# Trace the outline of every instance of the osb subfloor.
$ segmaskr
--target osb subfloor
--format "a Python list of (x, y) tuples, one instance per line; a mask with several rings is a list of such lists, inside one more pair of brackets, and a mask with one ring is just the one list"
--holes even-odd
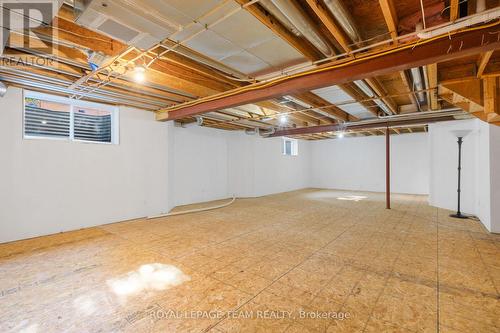
[(486, 233), (478, 221), (449, 219), (447, 211), (429, 207), (424, 196), (397, 195), (393, 197), (393, 210), (384, 209), (384, 196), (380, 194), (310, 189), (255, 199), (238, 200), (231, 206), (216, 211), (152, 220), (138, 220), (0, 245), (0, 332), (251, 332), (500, 332), (500, 237)]

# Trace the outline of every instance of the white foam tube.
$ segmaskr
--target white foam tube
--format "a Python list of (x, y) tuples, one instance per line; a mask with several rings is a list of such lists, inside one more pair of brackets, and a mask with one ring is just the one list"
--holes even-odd
[(147, 219), (153, 219), (165, 217), (181, 215), (193, 213), (201, 212), (218, 209), (226, 207), (232, 204), (236, 199), (237, 198), (233, 195), (232, 199), (228, 202), (223, 204), (204, 208), (201, 208), (183, 211), (169, 213), (157, 215), (149, 216), (148, 215)]
[[(281, 12), (293, 26), (319, 50), (326, 56), (330, 56), (334, 54), (332, 49), (326, 41), (322, 37), (313, 27), (307, 19), (305, 15), (289, 0), (270, 0)], [(265, 7), (266, 9), (266, 3), (261, 3)]]
[(6, 94), (7, 90), (7, 86), (2, 82), (0, 82), (0, 97), (2, 97)]
[(417, 36), (422, 39), (427, 39), (444, 34), (473, 25), (482, 23), (486, 22), (500, 18), (500, 7), (495, 8), (487, 11), (485, 11), (481, 14), (463, 18), (458, 20), (451, 24), (448, 24), (430, 31), (423, 31), (418, 33)]

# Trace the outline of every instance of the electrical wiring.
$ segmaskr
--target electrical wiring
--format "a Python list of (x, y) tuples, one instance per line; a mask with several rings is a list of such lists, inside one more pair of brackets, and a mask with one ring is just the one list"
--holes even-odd
[(353, 59), (348, 59), (340, 63), (295, 74), (268, 81), (264, 81), (251, 85), (238, 88), (208, 97), (176, 105), (157, 112), (170, 112), (190, 106), (194, 106), (199, 104), (208, 102), (235, 95), (239, 93), (261, 89), (269, 87), (290, 79), (339, 68), (345, 67), (352, 64), (383, 56), (384, 55), (396, 53), (407, 49), (416, 47), (418, 45), (423, 45), (442, 38), (447, 38), (460, 33), (482, 29), (499, 25), (499, 21), (496, 22), (475, 27), (465, 29), (447, 34), (436, 36), (431, 38), (410, 43), (400, 47), (396, 47), (386, 51), (373, 53), (369, 55), (363, 56)]

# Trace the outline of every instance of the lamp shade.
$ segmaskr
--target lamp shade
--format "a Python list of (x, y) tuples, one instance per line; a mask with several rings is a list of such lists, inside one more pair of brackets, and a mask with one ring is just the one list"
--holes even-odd
[(464, 130), (452, 130), (451, 133), (458, 138), (461, 137), (463, 137), (462, 138), (466, 136), (472, 132), (472, 130), (462, 129)]

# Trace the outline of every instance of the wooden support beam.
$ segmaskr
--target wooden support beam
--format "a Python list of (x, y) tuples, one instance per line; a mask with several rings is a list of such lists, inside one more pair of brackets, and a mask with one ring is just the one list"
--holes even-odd
[(450, 0), (450, 21), (454, 21), (458, 19), (459, 15), (459, 0)]
[[(257, 3), (244, 8), (277, 35), (279, 36), (308, 58), (314, 60), (318, 60), (324, 58), (320, 51), (313, 47), (309, 41), (294, 34), (269, 13), (261, 6)], [(244, 5), (251, 0), (235, 0), (239, 5)]]
[(379, 0), (380, 6), (381, 7), (384, 18), (392, 39), (395, 41), (398, 35), (398, 19), (393, 0)]
[(430, 99), (430, 106), (431, 110), (435, 110), (439, 109), (437, 90), (438, 82), (437, 63), (431, 64), (426, 66), (426, 70), (428, 78), (429, 88), (432, 89), (429, 93)]
[(419, 111), (420, 109), (418, 102), (415, 95), (413, 91), (412, 85), (405, 71), (404, 70), (399, 72), (401, 79), (408, 92), (410, 100), (416, 111)]
[(484, 78), (483, 81), (484, 106), (484, 110), (486, 117), (487, 122), (495, 122), (500, 121), (500, 112), (498, 94), (498, 89), (497, 78)]
[(480, 54), (480, 56), (477, 65), (477, 78), (481, 78), (483, 75), (485, 69), (494, 51), (492, 50)]
[(339, 27), (336, 23), (332, 18), (328, 10), (323, 7), (322, 3), (316, 0), (306, 0), (310, 7), (319, 18), (323, 24), (328, 30), (346, 53), (351, 51), (350, 43), (349, 39), (343, 29)]
[(338, 119), (343, 121), (347, 121), (354, 120), (350, 115), (338, 107), (333, 105), (330, 107), (325, 108), (325, 106), (332, 104), (319, 96), (311, 92), (303, 92), (299, 93), (292, 95), (292, 96), (314, 107), (321, 107), (321, 111), (325, 112)]
[(389, 97), (387, 97), (387, 93), (385, 89), (382, 85), (377, 79), (378, 78), (369, 78), (365, 80), (368, 84), (382, 100), (392, 112), (394, 114), (400, 113), (397, 104)]
[(408, 45), (394, 49), (388, 52), (377, 51), (379, 54), (372, 54), (352, 60), (343, 61), (339, 64), (332, 64), (309, 72), (272, 81), (250, 85), (245, 88), (220, 95), (211, 96), (208, 100), (199, 100), (163, 110), (157, 114), (157, 120), (171, 120), (240, 105), (256, 102), (289, 94), (299, 93), (337, 84), (341, 84), (355, 80), (386, 74), (428, 64), (465, 57), (500, 48), (500, 42), (497, 38), (498, 23), (486, 27), (454, 34), (451, 39), (446, 35), (436, 39), (425, 41), (420, 41), (418, 45)]

